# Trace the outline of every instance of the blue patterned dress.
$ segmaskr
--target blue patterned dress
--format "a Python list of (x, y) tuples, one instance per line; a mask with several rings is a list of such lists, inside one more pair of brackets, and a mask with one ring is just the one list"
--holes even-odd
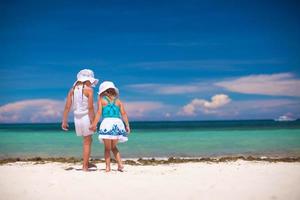
[(121, 142), (126, 142), (128, 139), (124, 124), (122, 120), (121, 121), (120, 108), (115, 104), (116, 98), (112, 101), (109, 100), (107, 96), (102, 97), (108, 102), (108, 104), (102, 108), (102, 117), (103, 119), (101, 123), (98, 131), (99, 135), (98, 137), (101, 142), (103, 142), (103, 139), (118, 139), (120, 143)]

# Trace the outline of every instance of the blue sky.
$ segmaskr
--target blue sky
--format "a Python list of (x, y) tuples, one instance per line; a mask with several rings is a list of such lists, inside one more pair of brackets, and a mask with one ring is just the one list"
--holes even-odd
[(193, 120), (277, 118), (281, 115), (287, 115), (294, 118), (300, 118), (300, 95), (297, 90), (300, 86), (300, 4), (295, 1), (184, 1), (96, 1), (87, 3), (83, 1), (0, 1), (0, 71), (1, 75), (0, 122), (51, 122), (60, 120), (66, 94), (76, 77), (77, 72), (81, 69), (88, 68), (93, 70), (100, 81), (113, 80), (121, 91), (121, 98), (127, 105), (130, 118), (134, 120)]

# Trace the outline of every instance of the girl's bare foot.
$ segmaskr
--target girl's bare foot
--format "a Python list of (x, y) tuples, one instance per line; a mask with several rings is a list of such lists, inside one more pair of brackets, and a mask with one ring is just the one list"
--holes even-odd
[(110, 167), (105, 169), (106, 172), (110, 172), (111, 171)]
[(86, 167), (82, 168), (83, 171), (88, 172), (90, 170)]
[(117, 170), (121, 172), (124, 172), (124, 166), (119, 166)]
[(98, 167), (94, 164), (89, 162), (88, 164), (88, 168), (96, 168)]

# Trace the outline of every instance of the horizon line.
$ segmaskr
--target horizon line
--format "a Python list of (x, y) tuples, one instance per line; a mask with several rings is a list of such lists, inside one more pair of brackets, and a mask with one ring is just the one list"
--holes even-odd
[[(132, 121), (129, 123), (145, 123), (143, 122), (149, 123), (166, 122), (204, 122), (221, 121), (277, 121), (273, 119), (261, 118), (263, 119), (227, 119), (209, 120), (156, 120), (150, 121), (152, 120), (140, 121)], [(28, 122), (8, 123), (1, 123), (0, 121), (0, 125), (20, 124), (59, 124), (62, 122)], [(300, 119), (299, 118), (292, 121), (283, 121), (285, 122), (289, 122), (300, 121)], [(69, 124), (74, 124), (74, 122), (69, 122)]]

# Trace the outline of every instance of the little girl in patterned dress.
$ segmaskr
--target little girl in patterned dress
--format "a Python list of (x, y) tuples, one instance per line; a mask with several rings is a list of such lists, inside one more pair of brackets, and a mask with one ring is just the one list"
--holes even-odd
[[(99, 135), (98, 137), (100, 141), (104, 143), (105, 147), (104, 155), (106, 164), (106, 172), (109, 172), (111, 170), (110, 165), (110, 151), (112, 151), (117, 162), (118, 166), (118, 171), (123, 171), (123, 165), (121, 159), (120, 153), (117, 147), (117, 142), (125, 142), (128, 140), (127, 136), (130, 132), (130, 128), (127, 115), (124, 108), (123, 104), (118, 97), (119, 95), (119, 90), (115, 87), (114, 83), (109, 81), (105, 81), (100, 85), (98, 95), (99, 95), (98, 102), (98, 110), (94, 120), (89, 129), (95, 131), (101, 115), (103, 119), (100, 125), (99, 132), (98, 130)], [(121, 117), (123, 120), (122, 122)]]

